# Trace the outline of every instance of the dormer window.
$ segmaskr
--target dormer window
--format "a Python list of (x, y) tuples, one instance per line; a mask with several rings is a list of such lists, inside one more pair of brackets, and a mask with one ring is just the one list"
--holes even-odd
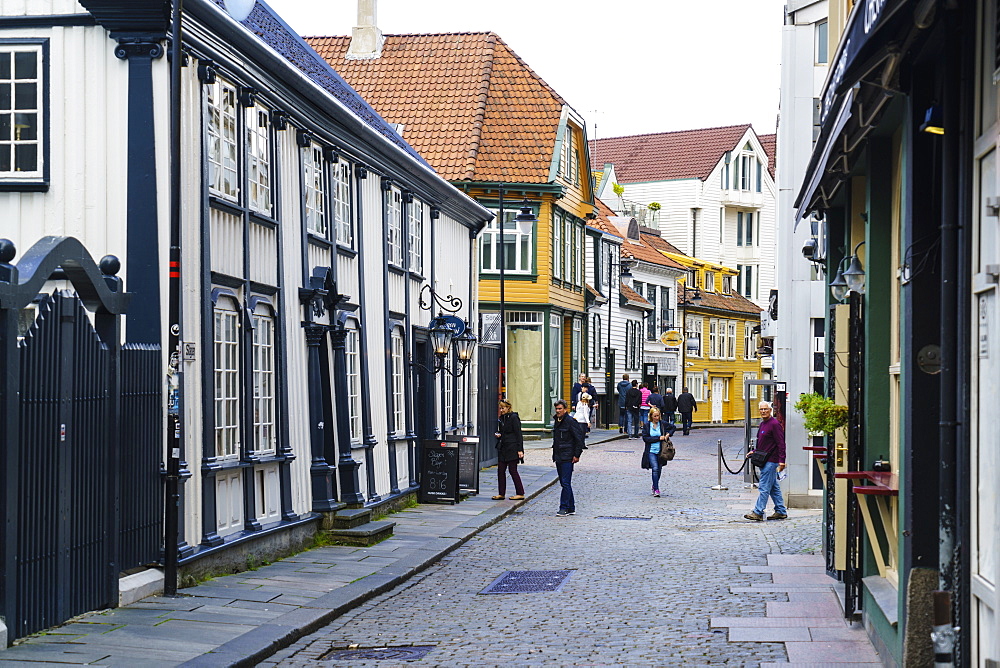
[(577, 147), (576, 134), (575, 128), (571, 125), (568, 122), (564, 129), (559, 162), (559, 173), (562, 178), (571, 184), (575, 185), (579, 185), (579, 155)]

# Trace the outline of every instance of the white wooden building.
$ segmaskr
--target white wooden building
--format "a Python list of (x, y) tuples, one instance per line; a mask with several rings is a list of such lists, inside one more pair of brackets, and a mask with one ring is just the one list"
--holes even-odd
[(443, 180), (300, 38), (262, 3), (240, 24), (214, 0), (187, 0), (184, 4), (182, 89), (171, 93), (166, 49), (170, 3), (157, 0), (0, 0), (0, 50), (27, 68), (17, 90), (25, 126), (10, 137), (19, 164), (0, 166), (0, 233), (25, 250), (42, 235), (77, 236), (96, 258), (110, 252), (122, 258), (126, 290), (135, 294), (124, 328), (127, 341), (163, 345), (165, 370), (169, 365), (170, 109), (181, 107), (180, 266), (182, 289), (180, 302), (182, 475), (181, 564), (288, 529), (313, 529), (320, 513), (340, 506), (379, 504), (417, 489), (416, 448), (419, 437), (434, 437), (442, 410), (467, 427), (475, 422), (475, 363), (461, 381), (419, 370), (411, 362), (431, 363), (428, 339), (430, 290), (460, 300), (457, 316), (476, 323), (475, 236), (493, 215)]

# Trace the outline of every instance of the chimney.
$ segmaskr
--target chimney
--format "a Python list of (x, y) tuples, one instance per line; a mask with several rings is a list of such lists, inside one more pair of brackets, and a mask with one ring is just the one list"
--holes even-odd
[(345, 57), (348, 60), (357, 60), (378, 59), (381, 55), (384, 38), (376, 24), (377, 0), (358, 0), (358, 25), (352, 29), (352, 39), (347, 53)]

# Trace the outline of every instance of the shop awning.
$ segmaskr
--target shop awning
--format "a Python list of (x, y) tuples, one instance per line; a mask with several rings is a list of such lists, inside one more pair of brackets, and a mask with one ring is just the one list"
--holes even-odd
[(855, 4), (828, 74), (821, 98), (821, 131), (795, 203), (796, 210), (796, 224), (821, 203), (820, 185), (827, 170), (833, 150), (850, 118), (855, 85), (888, 59), (899, 56), (898, 49), (891, 48), (891, 41), (898, 33), (897, 27), (901, 21), (911, 21), (912, 13), (903, 9), (919, 4), (917, 0), (863, 0)]

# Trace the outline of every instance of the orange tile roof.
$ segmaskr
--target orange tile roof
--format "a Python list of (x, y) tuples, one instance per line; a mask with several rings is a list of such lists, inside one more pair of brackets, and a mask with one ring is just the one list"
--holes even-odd
[(751, 125), (745, 124), (731, 126), (600, 139), (589, 141), (591, 166), (593, 170), (601, 169), (605, 163), (614, 163), (618, 183), (629, 183), (691, 178), (707, 179), (726, 151), (734, 149), (740, 139)]
[(654, 235), (641, 235), (646, 242), (655, 249), (662, 252), (667, 252), (687, 257), (685, 254), (660, 236)]
[(638, 293), (624, 283), (620, 283), (620, 289), (621, 295), (631, 302), (634, 302), (640, 305), (652, 306), (649, 301), (644, 298)]
[(769, 134), (767, 135), (758, 135), (758, 139), (762, 146), (768, 157), (768, 170), (773, 180), (775, 176), (776, 158), (776, 134)]
[(628, 240), (622, 245), (622, 257), (628, 258), (632, 258), (653, 264), (684, 270), (688, 270), (683, 265), (665, 256), (655, 248), (650, 240), (652, 238), (659, 238), (654, 235), (640, 233), (640, 243), (636, 243)]
[(704, 308), (730, 311), (755, 315), (762, 313), (762, 309), (735, 291), (728, 294), (709, 292), (705, 290), (700, 290), (701, 302), (694, 302), (689, 299), (694, 293), (695, 289), (685, 287), (682, 298), (687, 304), (687, 308)]
[(595, 197), (595, 204), (597, 208), (597, 217), (587, 222), (589, 226), (599, 229), (603, 232), (621, 239), (622, 235), (618, 229), (611, 223), (609, 217), (616, 215), (601, 199)]
[(366, 60), (346, 60), (350, 37), (306, 37), (306, 41), (389, 122), (404, 124), (403, 136), (445, 179), (491, 182), (547, 183), (564, 100), (540, 77), (494, 32), (386, 35), (381, 58)]

